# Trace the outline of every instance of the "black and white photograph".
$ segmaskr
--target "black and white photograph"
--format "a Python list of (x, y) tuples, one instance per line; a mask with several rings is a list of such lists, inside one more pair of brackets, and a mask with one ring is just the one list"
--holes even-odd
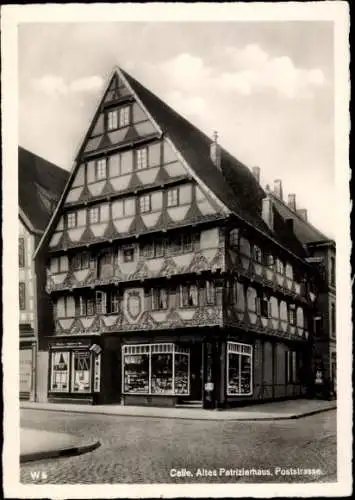
[(5, 497), (34, 498), (312, 496), (351, 494), (352, 386), (349, 155), (349, 24), (347, 2), (252, 3), (248, 4), (87, 4), (8, 6), (2, 7), (3, 251), (4, 481)]

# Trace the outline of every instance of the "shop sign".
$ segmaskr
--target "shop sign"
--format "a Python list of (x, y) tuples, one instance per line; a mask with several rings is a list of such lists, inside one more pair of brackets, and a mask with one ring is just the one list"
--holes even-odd
[(59, 349), (68, 348), (83, 347), (87, 347), (90, 345), (90, 341), (82, 342), (84, 341), (70, 341), (66, 342), (56, 342), (50, 345), (51, 349)]

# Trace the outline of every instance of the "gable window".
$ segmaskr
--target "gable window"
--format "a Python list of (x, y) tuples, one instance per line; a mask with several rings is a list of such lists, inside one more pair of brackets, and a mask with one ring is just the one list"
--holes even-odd
[(75, 212), (70, 212), (72, 213), (67, 213), (66, 216), (67, 227), (68, 229), (75, 228), (77, 225), (77, 213)]
[(87, 269), (89, 266), (89, 256), (88, 254), (84, 252), (85, 253), (79, 253), (74, 256), (72, 260), (72, 264), (73, 270), (80, 270)]
[(95, 176), (96, 180), (101, 180), (106, 179), (106, 170), (107, 162), (106, 158), (102, 158), (98, 160), (97, 160), (95, 164)]
[(137, 170), (139, 170), (147, 168), (148, 162), (148, 153), (147, 148), (141, 148), (143, 149), (138, 149), (136, 152), (136, 166)]
[(25, 250), (24, 237), (19, 237), (19, 249), (18, 247), (19, 255), (19, 267), (21, 268), (25, 267)]
[(127, 248), (123, 249), (122, 254), (123, 252), (123, 261), (127, 263), (129, 262), (133, 262), (134, 260), (134, 248), (132, 247)]
[(293, 304), (292, 303), (289, 307), (289, 322), (291, 326), (295, 326), (296, 324), (296, 316), (295, 305)]
[(254, 258), (255, 262), (260, 263), (261, 265), (262, 261), (262, 253), (261, 249), (257, 246), (255, 244), (254, 249)]
[(184, 307), (194, 307), (198, 306), (198, 290), (196, 285), (185, 285), (187, 286), (182, 286), (180, 290), (181, 297), (180, 302), (183, 308)]
[(151, 211), (151, 196), (149, 195), (144, 195), (139, 198), (139, 205), (140, 213), (146, 213)]
[(179, 205), (179, 192), (178, 188), (172, 188), (167, 190), (167, 206), (170, 207), (174, 207)]
[(25, 310), (26, 308), (26, 298), (25, 283), (23, 282), (19, 282), (19, 306), (20, 310)]
[(100, 221), (100, 214), (99, 207), (91, 207), (89, 211), (89, 220), (91, 224), (99, 223)]
[(117, 110), (110, 110), (107, 115), (107, 126), (108, 130), (114, 130), (118, 128), (118, 114)]
[(163, 310), (168, 308), (168, 294), (166, 289), (153, 289), (152, 292), (152, 309), (155, 310)]
[(122, 128), (128, 126), (130, 121), (130, 110), (129, 106), (125, 106), (125, 107), (120, 108), (119, 113), (119, 127)]

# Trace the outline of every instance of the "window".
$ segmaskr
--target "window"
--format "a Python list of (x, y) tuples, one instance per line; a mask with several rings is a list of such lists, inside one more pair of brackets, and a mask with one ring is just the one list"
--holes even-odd
[(295, 326), (296, 324), (296, 314), (295, 305), (291, 304), (289, 307), (289, 322), (291, 326)]
[(266, 297), (262, 297), (260, 301), (260, 313), (262, 317), (269, 318), (269, 302), (267, 298)]
[(168, 308), (168, 294), (166, 289), (153, 289), (152, 292), (152, 309), (155, 310), (163, 310)]
[(19, 237), (19, 267), (21, 268), (25, 267), (25, 250), (24, 237)]
[(134, 215), (135, 211), (135, 200), (131, 198), (129, 198), (123, 200), (123, 216), (125, 217)]
[(275, 260), (273, 255), (269, 254), (267, 254), (266, 257), (266, 265), (271, 268), (273, 268), (275, 263)]
[(115, 313), (119, 312), (120, 306), (120, 301), (119, 296), (117, 291), (112, 291), (108, 294), (107, 307), (107, 313)]
[(77, 214), (76, 212), (66, 213), (67, 227), (68, 229), (75, 228), (77, 225)]
[(331, 303), (331, 333), (333, 336), (336, 332), (336, 311), (335, 304), (333, 303)]
[(106, 169), (107, 163), (106, 158), (102, 158), (102, 159), (97, 160), (95, 164), (95, 174), (96, 180), (101, 180), (106, 179)]
[(147, 148), (142, 148), (144, 149), (138, 149), (136, 152), (136, 166), (137, 170), (139, 170), (147, 168), (148, 165), (147, 156), (148, 155)]
[(145, 258), (158, 258), (164, 256), (165, 252), (165, 243), (163, 239), (162, 238), (158, 238), (153, 241), (142, 244), (140, 248), (141, 255)]
[(189, 382), (190, 376), (190, 358), (189, 350), (171, 343), (161, 344), (144, 344), (126, 345), (122, 347), (123, 366), (122, 389), (122, 393), (149, 394), (183, 394), (188, 395), (190, 392)]
[(25, 284), (24, 282), (20, 282), (19, 285), (19, 306), (20, 310), (25, 310), (26, 308), (26, 297)]
[(100, 253), (98, 257), (97, 274), (99, 278), (99, 279), (103, 279), (110, 278), (112, 277), (114, 273), (113, 260), (113, 254), (110, 248), (101, 252)]
[(183, 307), (197, 307), (198, 305), (198, 290), (196, 286), (197, 285), (189, 285), (185, 286), (181, 286), (180, 293), (180, 306)]
[(89, 316), (93, 316), (95, 313), (95, 308), (94, 299), (92, 298), (88, 298), (86, 301), (86, 315)]
[(133, 262), (134, 260), (134, 248), (132, 247), (127, 248), (123, 249), (122, 254), (123, 252), (123, 261), (127, 263), (128, 262)]
[(230, 246), (233, 247), (238, 247), (239, 245), (239, 230), (237, 229), (233, 229), (230, 233), (229, 239), (230, 241)]
[(283, 263), (280, 259), (276, 259), (276, 269), (278, 273), (283, 274), (284, 274), (284, 265)]
[(179, 192), (178, 188), (171, 188), (173, 189), (168, 189), (167, 194), (167, 206), (170, 207), (174, 207), (179, 205)]
[(57, 351), (59, 352), (52, 352), (51, 357), (51, 377), (50, 390), (53, 392), (69, 392), (69, 352)]
[(96, 300), (95, 302), (96, 314), (106, 314), (106, 292), (96, 291)]
[(114, 130), (118, 128), (118, 114), (117, 110), (112, 110), (108, 112), (107, 117), (107, 126), (108, 130)]
[(129, 106), (125, 106), (125, 107), (120, 108), (119, 113), (119, 127), (122, 128), (128, 126), (130, 122), (130, 110)]
[(183, 252), (191, 252), (192, 250), (192, 239), (191, 234), (187, 233), (182, 235), (182, 244)]
[(227, 395), (243, 395), (247, 396), (252, 394), (252, 346), (250, 345), (231, 342), (227, 342)]
[(215, 292), (215, 288), (214, 283), (210, 281), (206, 281), (206, 304), (213, 305), (215, 304), (215, 298), (216, 300)]
[(85, 253), (79, 253), (75, 255), (72, 259), (72, 266), (73, 270), (83, 270), (89, 268), (89, 257), (88, 253), (84, 252)]
[(330, 282), (332, 286), (335, 286), (336, 280), (335, 263), (335, 258), (333, 257), (331, 257), (330, 262)]
[(91, 207), (89, 211), (89, 218), (90, 224), (100, 223), (100, 214), (99, 207)]
[(72, 392), (81, 393), (86, 393), (91, 391), (91, 355), (89, 351), (78, 351), (72, 353), (73, 358), (72, 361)]
[(87, 305), (86, 300), (85, 298), (80, 296), (75, 298), (75, 316), (78, 317), (83, 317), (87, 316)]
[(140, 213), (146, 213), (151, 211), (151, 196), (149, 195), (144, 195), (139, 198), (139, 205)]
[(262, 254), (261, 250), (258, 246), (254, 246), (254, 258), (255, 262), (260, 263), (261, 265), (262, 261)]

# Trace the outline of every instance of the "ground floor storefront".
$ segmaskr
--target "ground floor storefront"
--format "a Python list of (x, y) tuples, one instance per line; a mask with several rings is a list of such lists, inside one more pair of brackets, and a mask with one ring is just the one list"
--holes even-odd
[(305, 397), (307, 390), (307, 368), (309, 361), (308, 343), (256, 336), (235, 329), (225, 330), (208, 330), (201, 332), (199, 328), (196, 332), (187, 333), (183, 331), (154, 333), (150, 332), (73, 338), (57, 337), (49, 340), (48, 361), (48, 402), (79, 402), (91, 404), (121, 403), (127, 405), (149, 405), (156, 406), (199, 405), (205, 408), (225, 408), (260, 401), (268, 401), (286, 398)]

